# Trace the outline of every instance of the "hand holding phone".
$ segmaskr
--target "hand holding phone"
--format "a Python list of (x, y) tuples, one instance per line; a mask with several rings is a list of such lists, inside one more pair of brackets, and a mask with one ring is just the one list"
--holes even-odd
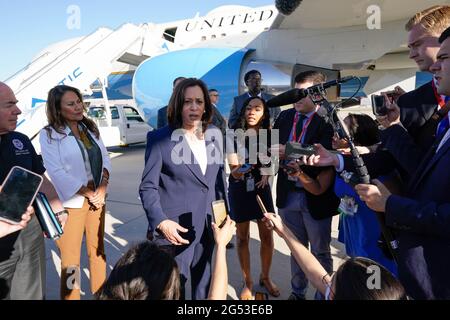
[(220, 228), (222, 228), (226, 221), (227, 217), (227, 212), (224, 200), (218, 200), (213, 202), (212, 203), (212, 208), (214, 219), (214, 223)]
[(2, 220), (14, 224), (19, 224), (22, 220), (22, 216), (27, 210), (34, 200), (38, 191), (40, 188), (43, 181), (43, 177), (39, 175), (21, 167), (15, 166), (11, 170), (2, 185), (2, 189), (0, 193), (0, 220)]
[(371, 96), (372, 108), (373, 114), (376, 116), (386, 116), (388, 112), (388, 109), (387, 109), (385, 97), (382, 95), (373, 95)]
[(283, 163), (285, 164), (280, 163), (280, 168), (282, 168), (288, 175), (292, 175), (298, 172), (299, 170), (299, 168), (297, 164), (293, 165), (289, 165), (290, 161), (289, 163)]
[[(34, 211), (32, 207), (28, 207), (27, 211), (22, 215), (22, 221), (18, 224), (12, 224), (8, 222), (4, 221), (0, 221), (0, 238), (16, 232), (25, 228), (30, 220), (31, 220), (31, 218), (34, 213)], [(0, 187), (0, 192), (1, 190), (1, 185)]]

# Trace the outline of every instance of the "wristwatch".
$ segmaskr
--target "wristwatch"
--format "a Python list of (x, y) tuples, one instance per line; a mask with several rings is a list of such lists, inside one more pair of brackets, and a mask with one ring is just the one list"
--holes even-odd
[(56, 213), (55, 212), (56, 217), (58, 217), (65, 214), (65, 215), (69, 215), (69, 212), (65, 209), (61, 211), (60, 211)]

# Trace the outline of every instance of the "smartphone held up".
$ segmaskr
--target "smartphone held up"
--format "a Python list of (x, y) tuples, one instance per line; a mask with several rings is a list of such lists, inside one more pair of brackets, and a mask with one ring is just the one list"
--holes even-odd
[(28, 207), (32, 204), (43, 181), (43, 177), (21, 167), (15, 166), (9, 172), (2, 185), (2, 189), (0, 193), (0, 219), (9, 223), (18, 224), (22, 221), (22, 216), (26, 211)]
[(222, 228), (226, 221), (227, 217), (227, 211), (226, 207), (225, 202), (224, 200), (218, 200), (213, 202), (212, 203), (212, 208), (214, 219), (214, 223), (220, 228)]

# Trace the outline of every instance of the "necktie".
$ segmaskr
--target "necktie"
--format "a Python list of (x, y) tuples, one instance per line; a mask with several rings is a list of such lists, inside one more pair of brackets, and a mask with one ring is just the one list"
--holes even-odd
[(445, 118), (440, 121), (437, 128), (436, 136), (438, 137), (442, 135), (442, 134), (446, 132), (450, 125), (450, 123), (448, 115), (446, 115)]
[[(304, 120), (308, 117), (304, 116), (306, 115), (300, 114), (299, 119), (296, 125), (296, 139), (298, 140), (300, 137), (303, 127), (303, 124)], [(299, 142), (301, 142), (300, 140)]]
[[(449, 127), (449, 123), (450, 125), (448, 114), (445, 114), (445, 117), (439, 122), (436, 133), (436, 137), (438, 137), (444, 134), (447, 130)], [(444, 99), (445, 103), (449, 103), (447, 102), (450, 101), (450, 96), (446, 96)], [(445, 108), (446, 106), (442, 107)]]

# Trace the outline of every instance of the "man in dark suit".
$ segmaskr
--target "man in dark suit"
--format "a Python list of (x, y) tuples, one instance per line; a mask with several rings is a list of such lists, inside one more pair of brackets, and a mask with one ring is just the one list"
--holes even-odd
[[(157, 119), (157, 129), (159, 129), (168, 125), (167, 114), (168, 106), (164, 106), (166, 107), (163, 107), (158, 110)], [(173, 90), (175, 90), (175, 88), (179, 83), (185, 79), (185, 77), (177, 77), (173, 82)]]
[[(262, 83), (262, 77), (260, 72), (256, 70), (251, 70), (246, 73), (244, 77), (244, 82), (248, 88), (248, 92), (234, 98), (233, 104), (231, 109), (229, 118), (228, 123), (229, 128), (233, 129), (238, 121), (244, 102), (249, 98), (258, 96), (266, 101), (273, 97), (273, 95), (263, 92), (261, 87)], [(271, 124), (273, 124), (281, 110), (278, 106), (277, 108), (271, 108), (270, 111)]]
[[(331, 215), (324, 219), (317, 220), (312, 216), (311, 211), (320, 211), (320, 214), (327, 214), (327, 208), (319, 208), (315, 197), (306, 191), (298, 181), (294, 181), (281, 169), (278, 173), (277, 190), (277, 205), (285, 223), (306, 248), (310, 242), (312, 252), (328, 272), (332, 272), (333, 268), (332, 259), (330, 251), (331, 233)], [(294, 108), (281, 112), (273, 128), (279, 130), (280, 143), (279, 147), (280, 159), (285, 158), (285, 144), (290, 141), (294, 141), (308, 144), (321, 143), (331, 148), (333, 129), (316, 112), (317, 107), (310, 98), (306, 97), (294, 104)], [(291, 255), (291, 283), (292, 291), (290, 300), (304, 299), (308, 283), (307, 278)], [(325, 75), (315, 71), (307, 71), (297, 75), (295, 79), (295, 87), (302, 89), (325, 81)], [(329, 198), (323, 199), (323, 204), (332, 203)]]
[[(397, 230), (397, 238), (399, 242), (398, 255), (399, 277), (408, 294), (415, 299), (450, 299), (450, 278), (448, 274), (450, 267), (450, 198), (448, 193), (450, 189), (450, 143), (449, 116), (448, 112), (444, 118), (436, 140), (413, 175), (405, 196), (392, 195), (380, 182), (375, 181), (375, 185), (357, 185), (356, 189), (362, 199), (373, 211), (385, 212), (386, 223)], [(442, 44), (435, 63), (431, 67), (437, 81), (437, 90), (439, 94), (450, 95), (450, 27), (442, 35), (439, 40)]]

